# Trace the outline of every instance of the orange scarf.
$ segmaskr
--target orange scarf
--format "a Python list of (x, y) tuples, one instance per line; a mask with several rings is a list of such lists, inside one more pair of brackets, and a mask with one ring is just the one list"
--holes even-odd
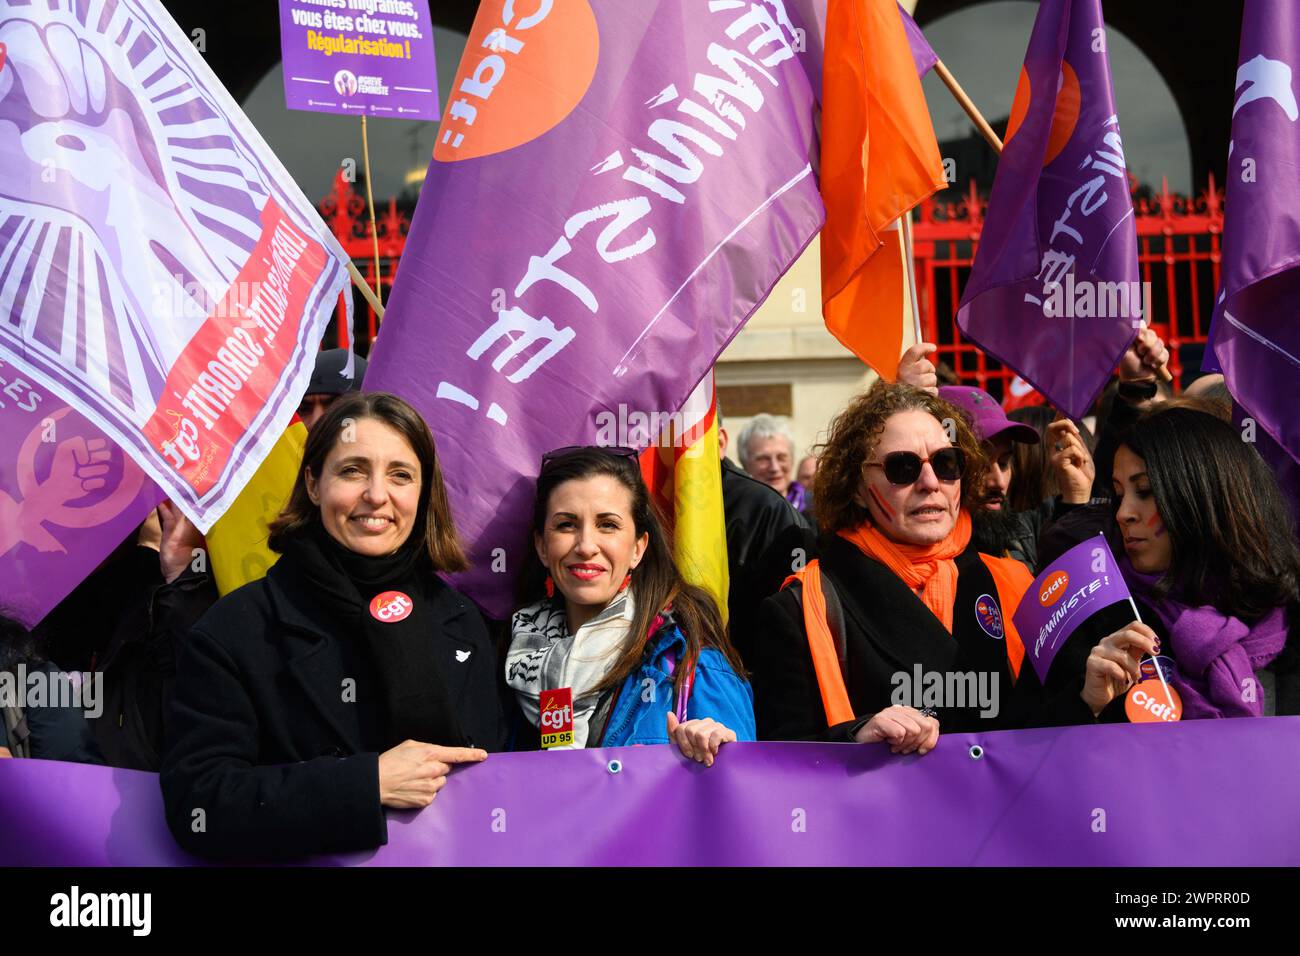
[(944, 540), (928, 546), (904, 545), (891, 540), (868, 521), (854, 529), (838, 531), (839, 535), (857, 546), (863, 554), (882, 563), (909, 586), (951, 634), (958, 575), (955, 558), (967, 548), (972, 535), (972, 523), (968, 511), (963, 508), (959, 512), (954, 528)]

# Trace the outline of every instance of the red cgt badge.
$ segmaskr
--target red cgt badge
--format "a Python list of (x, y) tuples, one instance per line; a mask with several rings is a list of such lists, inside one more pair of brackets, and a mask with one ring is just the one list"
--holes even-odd
[(400, 591), (386, 591), (375, 596), (370, 603), (369, 608), (371, 616), (382, 623), (395, 623), (408, 617), (413, 608), (413, 600)]
[(539, 726), (542, 749), (570, 746), (574, 744), (573, 729), (572, 688), (561, 688), (541, 691), (539, 702), (540, 711)]

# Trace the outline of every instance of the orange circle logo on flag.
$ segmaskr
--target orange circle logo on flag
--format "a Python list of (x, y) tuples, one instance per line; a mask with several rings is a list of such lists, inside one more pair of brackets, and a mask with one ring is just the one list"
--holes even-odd
[[(1076, 73), (1068, 62), (1063, 61), (1059, 79), (1053, 118), (1043, 163), (1044, 168), (1050, 164), (1067, 145), (1077, 125), (1082, 105), (1080, 86)], [(1028, 74), (1022, 66), (1016, 93), (1008, 122), (1005, 143), (1009, 144), (1013, 136), (1017, 133), (1027, 114), (1033, 95)]]
[(1126, 698), (1125, 711), (1129, 721), (1134, 723), (1153, 722), (1171, 722), (1180, 721), (1182, 714), (1182, 702), (1175, 688), (1162, 683), (1158, 678), (1142, 681), (1129, 690)]
[(1069, 582), (1069, 576), (1066, 571), (1060, 570), (1050, 577), (1043, 585), (1038, 598), (1041, 606), (1047, 607), (1055, 603), (1065, 595)]
[(539, 5), (533, 13), (521, 14), (518, 4), (510, 4), (510, 20), (506, 22), (506, 0), (485, 0), (480, 5), (438, 132), (432, 156), (441, 163), (476, 158), (508, 150), (541, 136), (563, 121), (581, 101), (594, 78), (599, 52), (599, 30), (588, 0), (567, 0), (563, 3)]

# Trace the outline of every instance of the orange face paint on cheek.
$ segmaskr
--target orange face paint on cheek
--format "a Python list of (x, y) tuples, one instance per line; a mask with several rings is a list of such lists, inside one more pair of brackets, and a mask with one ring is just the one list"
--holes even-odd
[(893, 521), (896, 516), (894, 511), (884, 500), (874, 487), (868, 486), (868, 491), (870, 495), (887, 520)]

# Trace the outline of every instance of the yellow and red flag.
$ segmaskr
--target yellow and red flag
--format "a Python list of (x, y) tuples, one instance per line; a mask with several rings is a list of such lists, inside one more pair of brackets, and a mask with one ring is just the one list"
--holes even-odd
[(670, 522), (676, 563), (686, 580), (711, 592), (726, 622), (729, 579), (722, 494), (715, 391), (711, 370), (694, 390), (656, 443), (649, 446), (640, 456), (642, 472), (651, 493)]
[(267, 546), (268, 526), (286, 504), (301, 465), (307, 434), (306, 427), (295, 413), (289, 425), (235, 500), (206, 535), (209, 558), (219, 593), (224, 595), (249, 582), (261, 578), (279, 556)]
[(823, 314), (828, 331), (887, 380), (895, 379), (899, 358), (915, 328), (914, 306), (906, 259), (909, 250), (899, 221), (924, 199), (946, 186), (939, 149), (896, 0), (830, 0), (824, 52), (820, 184), (827, 217), (821, 240)]

